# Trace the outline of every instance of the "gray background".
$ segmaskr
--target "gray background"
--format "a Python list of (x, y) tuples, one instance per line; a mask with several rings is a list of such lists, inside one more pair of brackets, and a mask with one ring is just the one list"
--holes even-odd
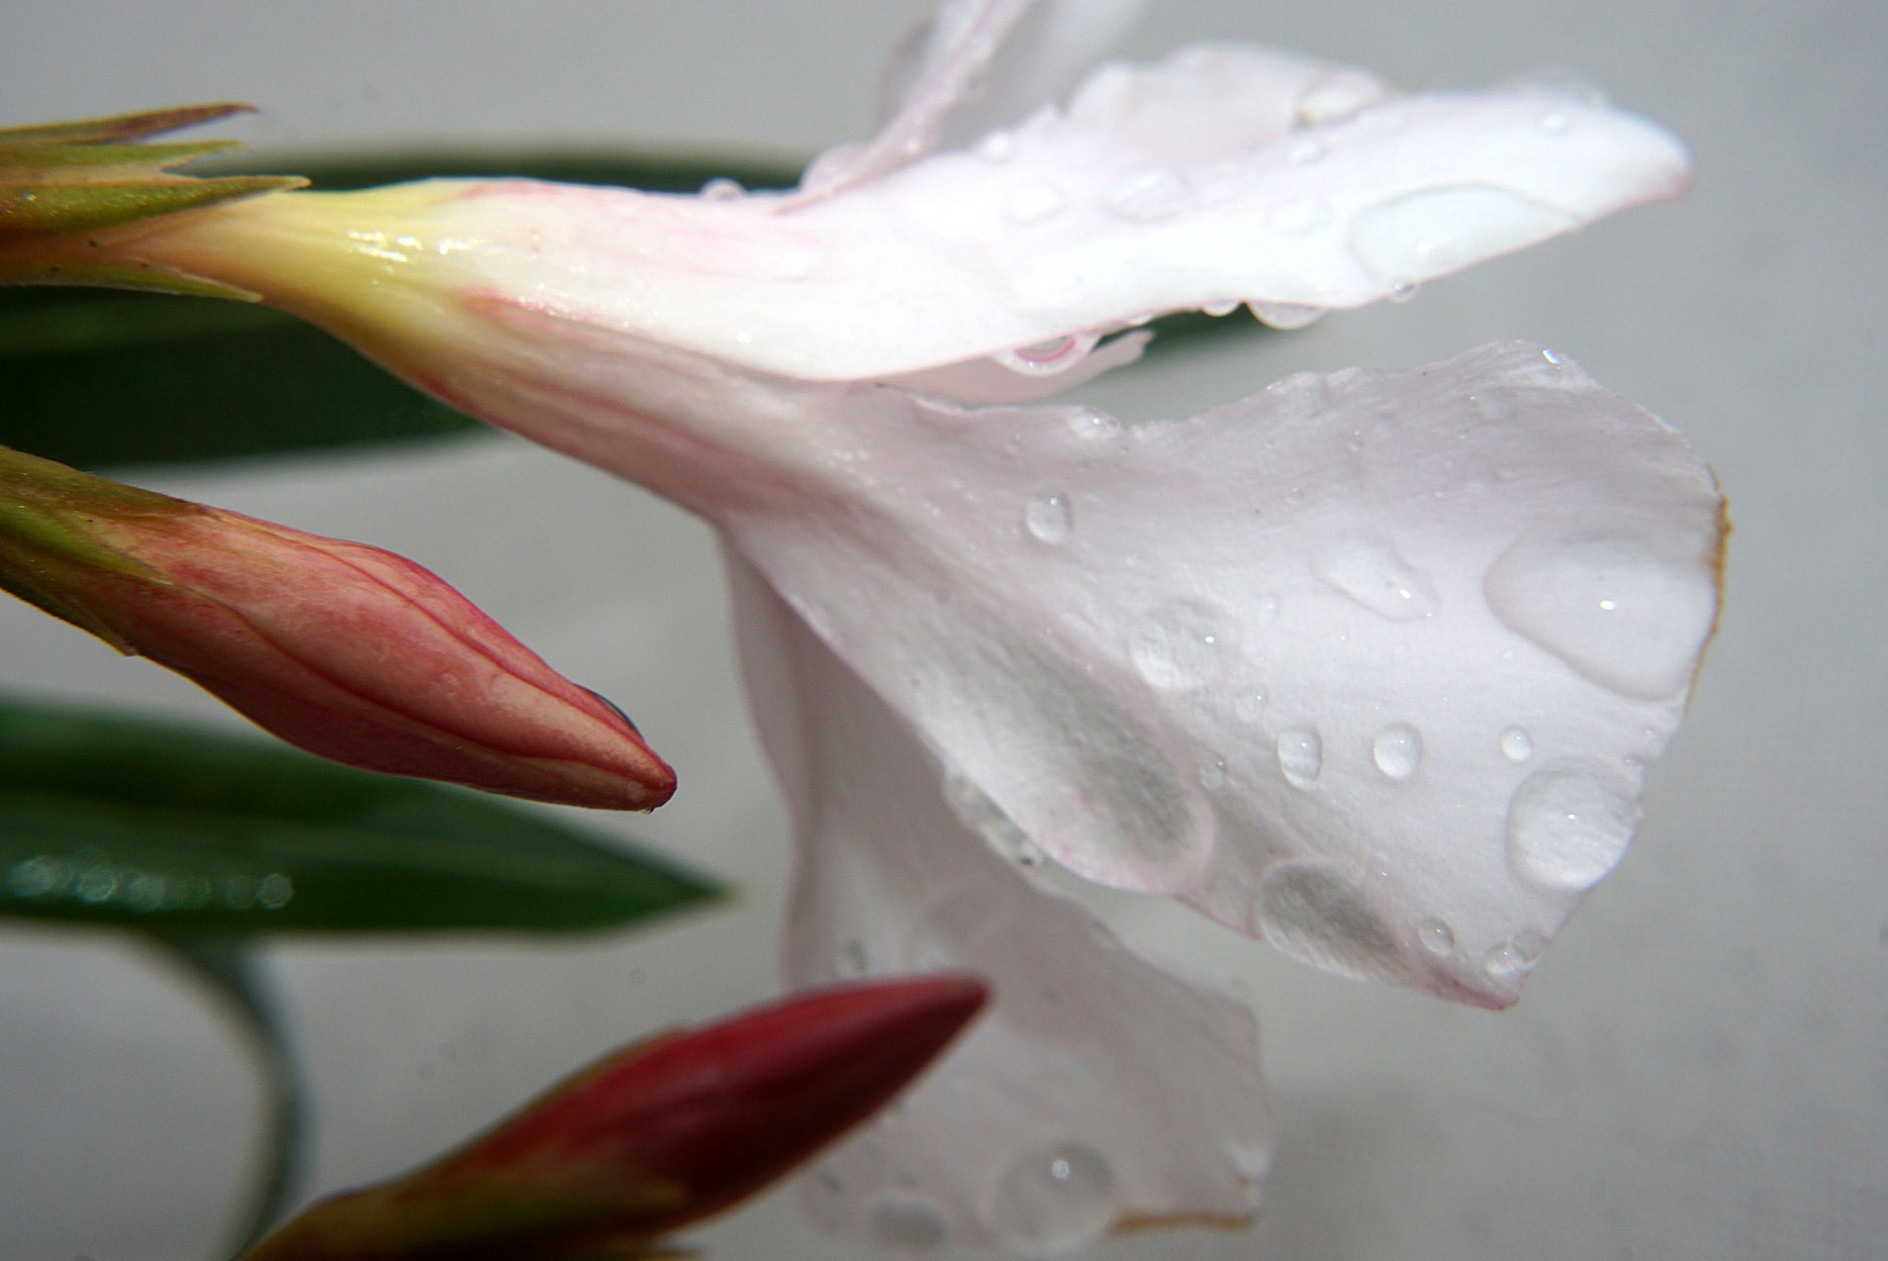
[[(1213, 35), (1261, 40), (1370, 66), (1405, 86), (1477, 86), (1543, 64), (1572, 66), (1693, 144), (1695, 195), (1428, 288), (1414, 304), (1340, 316), (1242, 353), (1193, 356), (1083, 392), (1124, 412), (1174, 414), (1243, 394), (1292, 369), (1421, 363), (1497, 337), (1546, 341), (1685, 430), (1728, 487), (1736, 524), (1724, 621), (1684, 730), (1652, 777), (1641, 838), (1542, 963), (1520, 1008), (1499, 1017), (1315, 974), (1228, 935), (1177, 919), (1165, 936), (1203, 972), (1245, 985), (1261, 1012), (1282, 1148), (1254, 1234), (1149, 1236), (1096, 1248), (1106, 1258), (1862, 1258), (1888, 1255), (1888, 672), (1882, 647), (1887, 457), (1880, 416), (1885, 148), (1879, 63), (1888, 6), (1860, 3), (1533, 3), (1355, 0), (1298, 6), (1171, 0), (1137, 30), (1136, 53)], [(317, 1189), (384, 1174), (447, 1145), (577, 1062), (642, 1030), (727, 1009), (771, 992), (786, 826), (741, 715), (714, 552), (703, 528), (633, 489), (505, 438), (436, 451), (164, 474), (156, 487), (402, 551), (446, 575), (562, 669), (620, 701), (684, 773), (684, 793), (656, 816), (621, 826), (740, 881), (743, 904), (641, 936), (574, 945), (297, 946), (273, 952), (317, 1091)], [(402, 142), (672, 144), (800, 155), (867, 130), (878, 57), (924, 6), (914, 3), (558, 3), (13, 1), (0, 14), (0, 124), (233, 96), (269, 111), (234, 128), (271, 160), (334, 145), (388, 149)], [(89, 935), (11, 929), (0, 932), (0, 1248), (13, 1261), (209, 1257), (253, 1142), (255, 1092), (244, 1063), (200, 999), (142, 956)], [(11, 603), (0, 608), (0, 687), (45, 696), (97, 699), (236, 725), (182, 683)], [(855, 1255), (813, 1234), (779, 1194), (698, 1234), (717, 1256), (781, 1260)]]

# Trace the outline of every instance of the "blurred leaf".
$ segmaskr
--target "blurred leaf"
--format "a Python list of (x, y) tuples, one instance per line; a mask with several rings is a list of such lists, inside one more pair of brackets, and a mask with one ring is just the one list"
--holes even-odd
[(664, 858), (581, 834), (544, 817), (461, 790), (356, 771), (268, 745), (151, 721), (0, 701), (0, 916), (139, 928), (154, 932), (568, 932), (615, 928), (718, 897), (721, 886)]

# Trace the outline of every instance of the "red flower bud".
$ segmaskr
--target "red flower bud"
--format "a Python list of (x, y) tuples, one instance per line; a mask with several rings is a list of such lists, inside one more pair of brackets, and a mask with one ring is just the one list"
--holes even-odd
[(240, 1261), (435, 1261), (529, 1257), (537, 1261), (624, 1255), (670, 1231), (730, 1206), (780, 1177), (887, 1102), (931, 1062), (985, 1004), (988, 991), (974, 979), (938, 977), (865, 983), (802, 994), (695, 1031), (657, 1036), (596, 1063), (462, 1149), (398, 1180), (324, 1200), (254, 1247)]
[(649, 809), (673, 793), (674, 776), (615, 707), (557, 673), (436, 575), (390, 552), (315, 535), (122, 485), (0, 447), (0, 586), (134, 654), (143, 655), (191, 679), (272, 733), (319, 756), (376, 771), (448, 781), (517, 797), (602, 808)]

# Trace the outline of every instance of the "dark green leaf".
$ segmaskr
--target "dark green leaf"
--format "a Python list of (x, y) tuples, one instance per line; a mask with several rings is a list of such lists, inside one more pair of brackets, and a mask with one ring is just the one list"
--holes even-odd
[(580, 834), (545, 817), (462, 790), (355, 771), (274, 746), (153, 722), (0, 701), (0, 916), (135, 927), (159, 932), (570, 932), (618, 927), (719, 896), (718, 885), (654, 854)]

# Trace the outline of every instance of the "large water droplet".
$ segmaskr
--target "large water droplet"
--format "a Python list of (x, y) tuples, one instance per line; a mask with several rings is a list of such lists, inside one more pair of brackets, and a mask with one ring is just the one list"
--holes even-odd
[(937, 1252), (948, 1240), (948, 1228), (942, 1215), (929, 1201), (913, 1196), (899, 1195), (882, 1200), (871, 1209), (868, 1216), (868, 1228), (874, 1244), (887, 1252), (907, 1256), (924, 1256)]
[(1429, 578), (1403, 558), (1391, 544), (1376, 538), (1353, 537), (1338, 540), (1319, 549), (1314, 555), (1313, 569), (1321, 579), (1372, 611), (1392, 620), (1410, 620), (1435, 614), (1440, 601)]
[(1407, 193), (1359, 211), (1350, 225), (1349, 245), (1360, 262), (1387, 284), (1399, 282), (1413, 284), (1453, 271), (1479, 259), (1502, 254), (1576, 226), (1573, 217), (1498, 189), (1475, 184)]
[(1106, 195), (1106, 202), (1110, 209), (1125, 219), (1137, 222), (1152, 222), (1172, 217), (1189, 207), (1194, 201), (1193, 190), (1183, 177), (1172, 169), (1164, 166), (1151, 166), (1133, 171), (1113, 186)]
[(1412, 778), (1420, 767), (1423, 751), (1423, 743), (1419, 730), (1408, 723), (1393, 723), (1383, 728), (1373, 740), (1372, 751), (1373, 759), (1380, 772), (1389, 779), (1400, 782)]
[(1130, 656), (1137, 673), (1152, 686), (1169, 691), (1188, 691), (1212, 681), (1225, 669), (1233, 647), (1219, 614), (1212, 608), (1194, 601), (1178, 600), (1159, 608), (1140, 625), (1130, 638)]
[(1295, 786), (1306, 787), (1317, 781), (1322, 769), (1322, 741), (1319, 733), (1314, 727), (1294, 727), (1281, 732), (1276, 741), (1277, 760), (1286, 779)]
[(1595, 884), (1617, 865), (1631, 841), (1640, 813), (1629, 784), (1616, 773), (1596, 765), (1574, 762), (1545, 767), (1523, 782), (1510, 801), (1507, 819), (1507, 851), (1510, 864), (1518, 874), (1541, 887), (1559, 890), (1583, 890)]
[(1309, 326), (1325, 313), (1323, 308), (1309, 305), (1253, 302), (1248, 304), (1248, 309), (1254, 317), (1271, 327), (1283, 330), (1295, 330)]
[(1062, 210), (1066, 204), (1066, 197), (1059, 189), (1045, 182), (1037, 181), (1022, 185), (1011, 192), (1004, 205), (1004, 214), (1012, 223), (1023, 224), (1034, 223), (1050, 218)]
[(1273, 208), (1267, 216), (1267, 226), (1272, 230), (1283, 235), (1296, 236), (1306, 235), (1330, 224), (1337, 217), (1334, 208), (1324, 199), (1312, 195), (1288, 200)]
[(1030, 497), (1025, 506), (1023, 516), (1025, 527), (1032, 536), (1041, 542), (1053, 545), (1065, 542), (1072, 532), (1072, 511), (1067, 494), (1059, 491), (1042, 491)]
[(1055, 1142), (1028, 1147), (1005, 1165), (989, 1201), (988, 1222), (1008, 1246), (1037, 1254), (1071, 1252), (1097, 1239), (1116, 1216), (1113, 1172), (1107, 1160), (1095, 1149), (1079, 1142)]
[(1533, 741), (1530, 733), (1520, 726), (1512, 726), (1505, 729), (1499, 736), (1499, 745), (1501, 753), (1511, 762), (1518, 764), (1524, 763), (1532, 758), (1534, 751)]
[(1671, 546), (1646, 537), (1601, 532), (1538, 534), (1520, 540), (1496, 561), (1484, 578), (1484, 592), (1493, 611), (1510, 628), (1560, 658), (1589, 680), (1627, 696), (1649, 700), (1669, 699), (1685, 687), (1715, 619), (1717, 599), (1712, 569), (1703, 558), (1671, 555)]
[(1358, 977), (1377, 977), (1394, 970), (1397, 951), (1395, 939), (1358, 883), (1342, 871), (1314, 862), (1283, 862), (1268, 868), (1256, 896), (1253, 927), (1277, 947), (1314, 966)]

